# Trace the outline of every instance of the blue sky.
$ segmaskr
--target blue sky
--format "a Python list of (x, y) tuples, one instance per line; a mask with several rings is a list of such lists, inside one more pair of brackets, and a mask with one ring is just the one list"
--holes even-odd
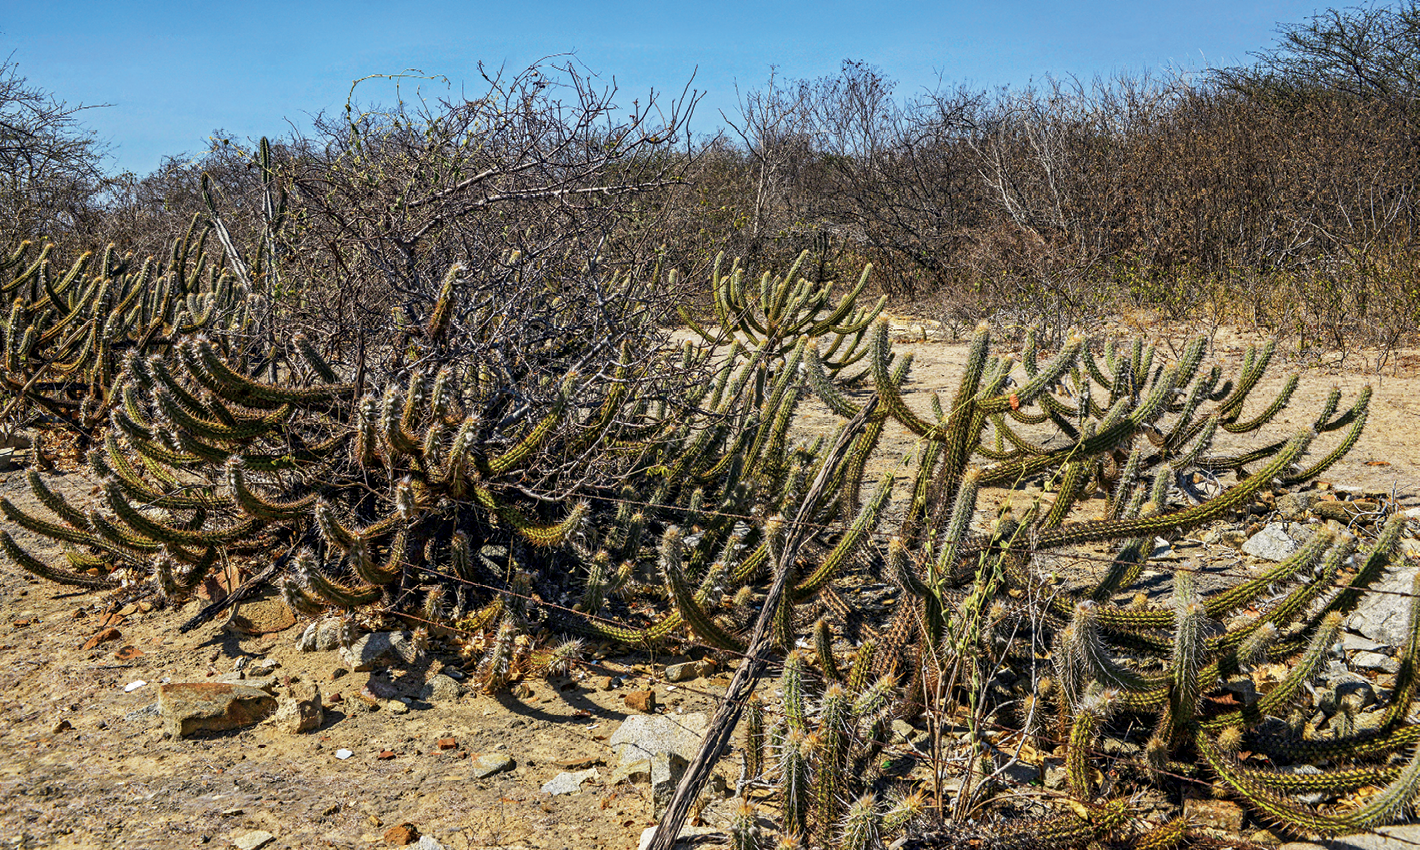
[[(1306, 1), (1152, 3), (1079, 0), (1072, 2), (801, 2), (629, 3), (551, 0), (527, 2), (223, 2), (50, 2), (13, 4), (0, 19), (0, 53), (9, 53), (29, 81), (72, 103), (113, 104), (86, 114), (86, 124), (113, 146), (112, 169), (148, 173), (167, 155), (201, 152), (219, 127), (237, 137), (278, 136), (309, 125), (310, 114), (341, 108), (354, 78), (418, 68), (479, 92), (478, 61), (517, 70), (546, 55), (569, 52), (607, 83), (614, 77), (626, 103), (651, 88), (677, 94), (695, 72), (695, 87), (707, 91), (692, 129), (710, 134), (722, 124), (719, 109), (733, 115), (736, 83), (743, 89), (762, 86), (774, 64), (787, 79), (833, 74), (845, 57), (875, 65), (909, 94), (938, 85), (1021, 86), (1046, 75), (1082, 77), (1143, 69), (1198, 69), (1247, 61), (1247, 53), (1272, 44), (1278, 22), (1301, 22), (1322, 7)], [(364, 102), (390, 97), (392, 89), (361, 87)]]

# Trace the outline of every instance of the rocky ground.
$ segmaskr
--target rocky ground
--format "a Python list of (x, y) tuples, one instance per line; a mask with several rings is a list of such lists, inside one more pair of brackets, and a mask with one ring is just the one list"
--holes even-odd
[[(0, 778), (0, 847), (260, 847), (631, 848), (653, 822), (675, 755), (692, 750), (732, 671), (685, 657), (589, 657), (567, 677), (526, 682), (491, 697), (467, 689), (456, 648), (436, 638), (427, 646), (381, 632), (341, 648), (337, 628), (295, 622), (275, 598), (244, 603), (232, 617), (181, 635), (176, 628), (206, 601), (164, 610), (56, 587), (0, 563)], [(1400, 511), (1419, 506), (1420, 378), (1324, 372), (1313, 368), (1279, 428), (1301, 427), (1333, 381), (1350, 397), (1367, 379), (1379, 385), (1363, 443), (1304, 498), (1262, 505), (1251, 520), (1210, 530), (1159, 553), (1156, 575), (1185, 558), (1229, 576), (1244, 574), (1270, 558), (1306, 533), (1325, 503), (1385, 496)], [(1355, 619), (1314, 700), (1315, 722), (1327, 723), (1342, 690), (1383, 700), (1408, 600), (1384, 593)], [(951, 388), (963, 349), (955, 344), (917, 344), (917, 387)], [(739, 759), (729, 758), (718, 769), (699, 820), (713, 831), (726, 823)], [(1212, 818), (1231, 833), (1269, 840), (1229, 802), (1195, 801), (1195, 816)], [(1011, 780), (1030, 785), (1059, 785), (1058, 765), (1045, 756), (1013, 769)], [(80, 504), (93, 497), (93, 482), (75, 472), (52, 476), (53, 485)], [(0, 472), (0, 493), (15, 500), (28, 492), (21, 471)], [(907, 753), (923, 733), (903, 723), (894, 746)], [(912, 451), (910, 440), (892, 434), (883, 456)], [(33, 552), (46, 552), (43, 542), (11, 529)]]

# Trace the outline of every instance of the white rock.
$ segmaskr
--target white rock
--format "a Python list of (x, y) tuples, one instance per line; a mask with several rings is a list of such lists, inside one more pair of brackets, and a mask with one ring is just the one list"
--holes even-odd
[(142, 680), (135, 680), (125, 685), (124, 690), (125, 693), (130, 693), (148, 684)]
[(564, 772), (559, 774), (551, 780), (540, 787), (542, 791), (551, 795), (563, 795), (577, 792), (586, 780), (599, 778), (599, 771), (594, 767), (582, 771), (574, 772)]
[(1243, 543), (1240, 550), (1245, 554), (1273, 561), (1283, 561), (1301, 547), (1288, 533), (1284, 523), (1270, 523)]
[(232, 844), (240, 850), (256, 850), (274, 840), (275, 836), (268, 832), (261, 830), (253, 830), (232, 838)]
[(353, 752), (351, 750), (342, 748), (336, 751), (335, 756), (337, 759), (344, 760), (348, 759), (353, 756)]

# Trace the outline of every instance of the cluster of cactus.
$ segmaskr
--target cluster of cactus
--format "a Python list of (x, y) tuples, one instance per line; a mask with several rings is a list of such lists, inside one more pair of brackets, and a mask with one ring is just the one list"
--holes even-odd
[[(801, 376), (820, 342), (836, 353), (828, 369), (841, 370), (865, 355), (860, 342), (883, 305), (860, 309), (856, 303), (867, 277), (833, 303), (828, 285), (814, 285), (797, 277), (798, 264), (785, 276), (761, 278), (759, 300), (747, 299), (740, 268), (721, 275), (718, 262), (711, 280), (719, 323), (706, 327), (689, 320), (704, 344), (684, 346), (682, 370), (708, 376), (691, 386), (675, 408), (682, 413), (660, 435), (637, 448), (636, 468), (645, 470), (650, 487), (628, 488), (608, 531), (599, 538), (576, 543), (589, 577), (576, 607), (586, 618), (560, 618), (564, 628), (627, 644), (650, 644), (672, 635), (683, 624), (697, 641), (719, 650), (743, 652), (746, 632), (784, 543), (786, 517), (799, 517), (810, 485), (827, 461), (832, 438), (792, 443), (797, 409), (808, 393)], [(775, 614), (775, 639), (780, 647), (791, 647), (799, 624), (811, 620), (824, 606), (844, 608), (831, 584), (864, 556), (891, 493), (891, 476), (885, 476), (865, 501), (859, 487), (872, 446), (866, 444), (828, 470), (829, 493), (805, 519), (813, 532), (804, 557), (792, 565), (794, 582)], [(662, 593), (664, 615), (636, 629), (595, 616), (604, 611), (620, 616), (625, 608), (607, 608), (607, 591)], [(649, 525), (662, 528), (656, 561), (658, 576), (636, 585), (638, 554)]]
[[(875, 836), (900, 831), (922, 800), (885, 804), (874, 765), (888, 716), (959, 700), (980, 732), (987, 722), (1064, 745), (1074, 808), (1035, 827), (1060, 848), (1128, 834), (1144, 846), (1169, 846), (1180, 823), (1145, 832), (1112, 800), (1095, 800), (1090, 761), (1108, 728), (1151, 729), (1139, 776), (1207, 773), (1261, 815), (1297, 832), (1334, 832), (1384, 821), (1405, 808), (1420, 781), (1420, 761), (1394, 767), (1384, 759), (1420, 739), (1407, 717), (1417, 675), (1417, 619), (1388, 712), (1378, 727), (1347, 729), (1328, 740), (1286, 737), (1263, 720), (1287, 715), (1341, 621), (1390, 566), (1400, 526), (1392, 521), (1365, 552), (1345, 533), (1322, 530), (1297, 555), (1259, 577), (1210, 595), (1198, 594), (1180, 572), (1169, 606), (1132, 598), (1158, 537), (1174, 537), (1245, 509), (1264, 488), (1291, 486), (1324, 472), (1357, 442), (1366, 417), (1369, 391), (1344, 410), (1335, 391), (1305, 432), (1238, 452), (1221, 451), (1222, 438), (1258, 434), (1291, 401), (1295, 378), (1253, 412), (1252, 398), (1274, 353), (1250, 348), (1238, 374), (1205, 365), (1205, 343), (1190, 343), (1174, 363), (1143, 343), (1096, 352), (1078, 336), (1043, 363), (1031, 341), (1018, 364), (990, 354), (989, 332), (978, 329), (953, 398), (915, 411), (904, 396), (912, 358), (894, 353), (881, 305), (859, 306), (867, 276), (836, 298), (828, 285), (787, 274), (748, 285), (740, 268), (713, 272), (713, 321), (684, 314), (699, 342), (660, 346), (650, 326), (598, 361), (601, 343), (545, 333), (535, 351), (484, 346), (500, 356), (458, 358), (479, 333), (499, 333), (495, 307), (459, 301), (460, 269), (450, 269), (425, 321), (407, 324), (387, 363), (370, 369), (378, 386), (362, 396), (359, 381), (303, 337), (245, 349), (238, 335), (194, 333), (211, 323), (237, 320), (237, 289), (220, 279), (200, 288), (189, 237), (164, 274), (113, 285), (116, 296), (88, 296), (84, 269), (58, 284), (26, 271), (27, 302), (69, 305), (76, 319), (15, 308), (6, 350), (21, 328), (17, 363), (66, 335), (42, 330), (71, 322), (104, 304), (122, 343), (106, 346), (84, 421), (102, 423), (89, 462), (102, 483), (103, 507), (81, 511), (30, 474), (34, 496), (51, 517), (0, 500), (10, 523), (65, 544), (66, 566), (42, 563), (0, 530), (0, 547), (22, 568), (86, 588), (142, 579), (166, 597), (182, 597), (216, 565), (254, 557), (300, 615), (359, 608), (480, 635), (479, 679), (488, 689), (523, 671), (565, 661), (577, 644), (549, 654), (521, 636), (542, 629), (638, 647), (688, 640), (723, 653), (740, 653), (778, 566), (789, 571), (783, 601), (770, 613), (774, 643), (785, 653), (785, 720), (776, 732), (751, 710), (746, 748), (746, 779), (779, 788), (785, 840), (871, 846)], [(1292, 675), (1259, 702), (1225, 710), (1206, 698), (1261, 658), (1293, 661)], [(873, 486), (866, 471), (889, 427), (917, 437), (912, 487), (894, 504), (891, 470)], [(1109, 544), (1108, 569), (1090, 588), (1068, 589), (1040, 569), (1041, 556)], [(868, 622), (840, 578), (857, 571), (895, 582), (903, 591), (886, 622)], [(1389, 783), (1384, 793), (1350, 815), (1321, 815), (1294, 799), (1308, 790), (1342, 791), (1362, 784)], [(1301, 777), (1246, 766), (1234, 757), (1238, 747), (1339, 769)], [(815, 399), (843, 421), (839, 435), (798, 433), (801, 405)], [(832, 628), (847, 638), (867, 634), (845, 675), (834, 657)], [(1007, 488), (1008, 498), (984, 523), (979, 503), (986, 487)], [(812, 627), (818, 656), (816, 675), (793, 649)], [(1269, 586), (1294, 589), (1259, 614), (1245, 614)], [(1011, 669), (1018, 693), (994, 685), (993, 671)], [(116, 260), (92, 280), (128, 280)], [(753, 846), (753, 811), (743, 816), (742, 846)], [(901, 517), (887, 542), (878, 534), (886, 516)], [(610, 284), (625, 299), (634, 291), (628, 279)], [(978, 734), (973, 767), (990, 755)], [(46, 398), (69, 398), (57, 378)], [(1059, 722), (1043, 723), (1050, 694)]]
[(174, 242), (166, 263), (119, 254), (111, 245), (100, 258), (84, 252), (64, 273), (52, 266), (53, 245), (48, 243), (37, 251), (26, 241), (7, 257), (0, 255), (0, 291), (11, 303), (2, 318), (3, 354), (0, 360), (0, 427), (13, 427), (37, 412), (86, 435), (103, 423), (113, 406), (123, 360), (130, 352), (142, 355), (165, 351), (184, 336), (205, 331), (224, 336), (243, 333), (251, 320), (252, 296), (205, 256), (205, 240), (209, 230), (194, 219), (188, 231)]
[[(969, 707), (972, 718), (1035, 736), (1042, 751), (1064, 744), (1070, 790), (1081, 809), (1065, 819), (1110, 819), (1113, 809), (1095, 799), (1092, 766), (1103, 729), (1151, 729), (1140, 775), (1160, 779), (1206, 772), (1259, 816), (1290, 832), (1333, 834), (1386, 822), (1407, 808), (1420, 785), (1420, 760), (1397, 768), (1385, 760), (1420, 739), (1420, 727), (1408, 722), (1417, 638), (1411, 637), (1391, 705), (1377, 728), (1351, 731), (1330, 740), (1305, 740), (1299, 720), (1289, 736), (1263, 723), (1269, 718), (1292, 719), (1290, 709), (1334, 642), (1341, 623), (1392, 564), (1404, 519), (1392, 517), (1365, 552), (1350, 534), (1322, 527), (1297, 554), (1259, 576), (1206, 596), (1195, 592), (1187, 570), (1175, 570), (1173, 604), (1151, 604), (1136, 585), (1159, 537), (1172, 538), (1246, 508), (1260, 490), (1303, 483), (1331, 466), (1356, 443), (1365, 421), (1369, 389), (1339, 413), (1340, 392), (1333, 391), (1309, 429), (1246, 451), (1224, 455), (1214, 447), (1221, 435), (1255, 433), (1286, 405), (1297, 383), (1293, 377), (1252, 416), (1243, 413), (1273, 354), (1272, 346), (1249, 350), (1236, 378), (1224, 381), (1221, 367), (1205, 367), (1202, 340), (1185, 347), (1177, 363), (1163, 364), (1148, 346), (1106, 347), (1100, 360), (1076, 337), (1046, 363), (1039, 363), (1029, 341), (1022, 356), (1022, 382), (1013, 384), (1013, 362), (988, 356), (989, 332), (977, 330), (956, 396), (946, 408), (934, 398), (930, 418), (908, 408), (889, 369), (888, 328), (878, 326), (871, 360), (878, 401), (885, 413), (921, 439), (916, 481), (899, 534), (887, 547), (887, 569), (907, 599), (880, 638), (878, 670), (898, 671), (917, 705), (943, 693)], [(1074, 589), (1054, 581), (1035, 565), (1044, 556), (1089, 544), (1109, 544), (1108, 567), (1093, 585)], [(1223, 710), (1207, 699), (1263, 658), (1290, 664), (1289, 677), (1255, 702)], [(1322, 815), (1294, 799), (1297, 793), (1334, 792), (1389, 782), (1384, 792), (1351, 814)], [(1241, 746), (1281, 761), (1329, 761), (1342, 767), (1304, 776), (1243, 766), (1232, 754)], [(1037, 824), (1037, 846), (1072, 846), (1102, 837), (1098, 829), (1052, 830)], [(1007, 497), (987, 522), (978, 521), (978, 499), (987, 485), (1007, 488)], [(1181, 826), (1137, 836), (1134, 824), (1112, 822), (1110, 828), (1152, 845)], [(1238, 482), (1209, 496), (1197, 482), (1234, 470)], [(1012, 669), (1015, 691), (992, 686), (992, 670)], [(1307, 455), (1316, 436), (1340, 433), (1332, 448)], [(1059, 723), (1043, 723), (1045, 692), (1054, 700)], [(1262, 603), (1267, 589), (1290, 587), (1280, 601)], [(1024, 486), (1036, 480), (1055, 495), (1030, 495)], [(1052, 646), (1049, 666), (1040, 663), (1042, 646)]]
[[(888, 675), (869, 681), (875, 645), (871, 640), (860, 647), (846, 674), (840, 673), (823, 619), (813, 627), (819, 664), (817, 677), (812, 674), (803, 650), (793, 650), (786, 656), (781, 677), (782, 708), (777, 721), (767, 727), (764, 701), (754, 696), (747, 707), (742, 747), (743, 773), (741, 788), (757, 785), (773, 787), (781, 812), (777, 847), (790, 846), (816, 835), (825, 846), (867, 850), (881, 840), (899, 833), (925, 809), (925, 795), (918, 791), (885, 799), (863, 779), (876, 776), (874, 758), (883, 750), (897, 687), (895, 677)], [(734, 828), (736, 846), (744, 849), (762, 847), (753, 807), (746, 803)]]
[[(114, 405), (89, 461), (105, 495), (102, 509), (81, 512), (31, 474), (33, 492), (52, 517), (0, 500), (0, 508), (11, 523), (65, 543), (66, 567), (44, 564), (0, 532), (0, 545), (22, 567), (53, 580), (92, 587), (113, 586), (120, 578), (149, 577), (166, 597), (190, 592), (215, 564), (260, 553), (280, 565), (271, 577), (300, 614), (367, 608), (493, 636), (482, 661), (490, 687), (508, 679), (514, 637), (543, 622), (563, 631), (643, 646), (685, 635), (726, 650), (743, 649), (742, 629), (783, 535), (783, 515), (794, 515), (822, 459), (822, 445), (790, 445), (788, 433), (800, 395), (799, 371), (807, 346), (802, 327), (792, 349), (771, 341), (754, 348), (688, 345), (671, 359), (635, 359), (627, 348), (611, 373), (582, 377), (574, 371), (523, 390), (551, 397), (542, 410), (510, 399), (496, 364), (427, 375), (415, 369), (361, 399), (305, 337), (294, 337), (283, 356), (256, 361), (215, 338), (196, 335), (147, 356), (131, 350), (114, 382)], [(864, 504), (846, 495), (824, 506), (814, 563), (804, 566), (777, 622), (782, 644), (791, 644), (796, 623), (813, 614), (834, 577), (863, 551), (891, 491), (886, 480)], [(853, 308), (856, 293), (825, 310), (821, 288), (780, 305), (788, 313), (818, 314), (818, 336), (861, 336), (872, 317)], [(544, 496), (550, 457), (585, 481), (593, 469), (601, 478), (575, 491), (567, 509)], [(452, 269), (425, 329), (431, 348), (446, 330), (458, 271)], [(653, 372), (703, 377), (674, 384), (659, 399), (635, 390)], [(627, 613), (633, 598), (664, 614), (636, 624)], [(829, 526), (841, 510), (854, 517), (842, 534)], [(861, 474), (844, 466), (840, 481)]]

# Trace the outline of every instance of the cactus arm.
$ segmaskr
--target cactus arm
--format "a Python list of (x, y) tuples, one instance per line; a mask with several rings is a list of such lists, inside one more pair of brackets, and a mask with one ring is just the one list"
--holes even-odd
[(93, 589), (110, 589), (117, 586), (116, 582), (106, 577), (95, 577), (50, 566), (31, 555), (14, 541), (8, 531), (0, 530), (0, 550), (18, 567), (38, 577), (63, 585)]

